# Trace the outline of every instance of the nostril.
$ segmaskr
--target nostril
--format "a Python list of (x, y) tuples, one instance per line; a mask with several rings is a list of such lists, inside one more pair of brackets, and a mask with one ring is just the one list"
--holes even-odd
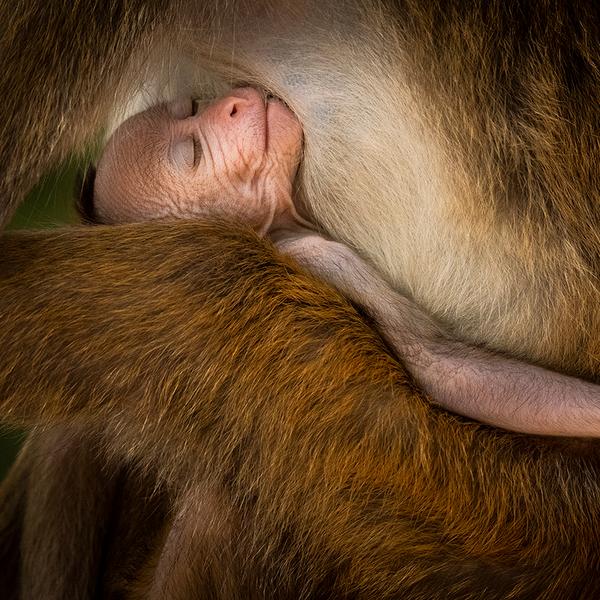
[(234, 103), (231, 109), (230, 114), (231, 117), (235, 116), (237, 113), (237, 105)]

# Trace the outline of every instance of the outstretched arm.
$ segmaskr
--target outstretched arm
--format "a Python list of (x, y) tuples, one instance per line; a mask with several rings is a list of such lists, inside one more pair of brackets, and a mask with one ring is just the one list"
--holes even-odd
[(503, 356), (452, 338), (443, 332), (432, 319), (407, 298), (396, 292), (363, 260), (347, 246), (309, 234), (280, 242), (279, 247), (318, 276), (329, 282), (354, 301), (365, 308), (375, 320), (381, 333), (423, 390), (438, 404), (451, 411), (485, 423), (511, 430), (540, 435), (600, 437), (600, 385), (589, 382)]
[[(527, 524), (543, 532), (548, 519), (566, 519), (569, 544), (585, 543), (593, 492), (580, 504), (569, 502), (579, 494), (586, 471), (570, 465), (573, 477), (558, 481), (559, 491), (551, 500), (535, 483), (542, 474), (557, 478), (567, 459), (538, 441), (497, 434), (430, 408), (414, 391), (397, 362), (351, 304), (325, 284), (303, 272), (250, 231), (223, 224), (179, 222), (91, 228), (4, 236), (0, 241), (0, 414), (14, 424), (82, 424), (99, 434), (109, 454), (132, 457), (146, 472), (157, 474), (177, 496), (209, 484), (232, 500), (234, 514), (244, 519), (235, 543), (242, 557), (247, 557), (248, 581), (262, 569), (273, 568), (263, 576), (285, 587), (278, 575), (281, 565), (296, 564), (307, 587), (323, 580), (323, 568), (335, 569), (341, 555), (356, 566), (335, 580), (344, 589), (368, 590), (375, 598), (403, 588), (408, 569), (418, 561), (435, 567), (436, 581), (462, 581), (474, 563), (487, 580), (497, 572), (486, 557), (500, 538), (513, 556), (521, 556)], [(465, 541), (463, 514), (474, 515), (467, 532), (483, 539), (493, 523), (494, 539), (481, 550), (473, 550)], [(517, 498), (530, 498), (516, 518), (512, 509)], [(482, 487), (494, 501), (482, 508), (478, 503)]]

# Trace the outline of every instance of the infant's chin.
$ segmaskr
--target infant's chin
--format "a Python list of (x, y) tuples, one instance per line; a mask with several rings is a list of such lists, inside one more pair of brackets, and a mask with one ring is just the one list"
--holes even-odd
[(302, 144), (303, 133), (301, 125), (295, 114), (280, 100), (273, 98), (269, 98), (267, 105), (267, 153), (272, 152), (276, 152), (282, 155), (293, 157), (297, 160), (299, 157)]

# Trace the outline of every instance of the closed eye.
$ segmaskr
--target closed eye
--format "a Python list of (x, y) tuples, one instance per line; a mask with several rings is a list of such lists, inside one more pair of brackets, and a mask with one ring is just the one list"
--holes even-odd
[(192, 137), (193, 143), (193, 166), (196, 167), (199, 163), (202, 158), (203, 150), (200, 142), (198, 138), (194, 136)]
[(202, 159), (203, 153), (201, 144), (198, 138), (194, 134), (178, 140), (173, 146), (172, 151), (172, 159), (175, 165), (181, 168), (196, 168)]
[(172, 147), (171, 152), (171, 159), (176, 167), (182, 169), (195, 167), (195, 157), (196, 153), (194, 139), (192, 136), (187, 136), (175, 142)]

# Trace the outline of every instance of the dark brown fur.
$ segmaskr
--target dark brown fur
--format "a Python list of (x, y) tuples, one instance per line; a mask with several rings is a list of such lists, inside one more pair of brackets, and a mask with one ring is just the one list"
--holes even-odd
[[(11, 597), (20, 571), (22, 597), (89, 597), (91, 588), (105, 597), (211, 597), (596, 598), (600, 593), (600, 459), (596, 442), (533, 439), (480, 426), (433, 408), (416, 389), (356, 308), (243, 228), (224, 223), (157, 223), (4, 235), (0, 242), (0, 415), (11, 424), (50, 428), (28, 446), (0, 499), (0, 550), (3, 596)], [(177, 5), (117, 2), (90, 15), (88, 2), (67, 11), (23, 1), (0, 7), (2, 127), (0, 194), (5, 221), (22, 194), (45, 169), (88, 138), (108, 112), (132, 56), (139, 61), (177, 12)], [(542, 131), (552, 125), (548, 110), (519, 123), (540, 169), (510, 184), (525, 189), (542, 183), (552, 190), (548, 206), (496, 206), (498, 213), (518, 217), (545, 210), (560, 216), (561, 231), (576, 241), (582, 288), (572, 288), (571, 306), (581, 299), (586, 356), (574, 357), (571, 339), (546, 360), (597, 379), (593, 355), (599, 344), (590, 278), (598, 274), (597, 205), (581, 201), (594, 191), (594, 109), (584, 103), (593, 99), (598, 75), (585, 40), (597, 30), (597, 15), (582, 6), (583, 25), (574, 37), (590, 60), (581, 65), (545, 30), (545, 18), (521, 14), (516, 7), (485, 18), (527, 28), (520, 34), (493, 37), (493, 53), (536, 47), (532, 39), (555, 40), (564, 81), (574, 86), (556, 96), (580, 98), (567, 113), (579, 115), (579, 144), (554, 156)], [(462, 86), (449, 60), (474, 68), (488, 46), (468, 33), (481, 27), (450, 28), (459, 5), (439, 11), (405, 5), (396, 8), (421, 44), (414, 46), (415, 81), (435, 100), (431, 80), (457, 86), (457, 107), (449, 107), (446, 127), (468, 159), (478, 160), (478, 139), (498, 139), (497, 172), (511, 161), (502, 152), (501, 123), (476, 118), (479, 104), (493, 103), (504, 85), (518, 85), (493, 69), (480, 73), (482, 94), (461, 96)], [(36, 587), (31, 564), (41, 564), (38, 543), (66, 497), (54, 491), (63, 479), (72, 482), (73, 554), (56, 538), (43, 541), (45, 590)], [(66, 574), (83, 553), (87, 561), (79, 574), (52, 581), (58, 563)], [(96, 485), (112, 493), (103, 498), (92, 492), (91, 522), (80, 501)], [(440, 46), (435, 60), (426, 60), (438, 41), (453, 39), (461, 60)], [(519, 82), (543, 97), (557, 82), (528, 83), (521, 72)], [(61, 471), (44, 453), (53, 450), (63, 454)], [(469, 197), (456, 213), (473, 218)], [(575, 5), (559, 13), (574, 24)], [(457, 113), (475, 115), (468, 123), (452, 120)], [(572, 179), (579, 192), (570, 194), (566, 183)], [(90, 445), (77, 442), (83, 431)], [(563, 6), (548, 4), (546, 14)], [(100, 479), (89, 476), (98, 466)]]

